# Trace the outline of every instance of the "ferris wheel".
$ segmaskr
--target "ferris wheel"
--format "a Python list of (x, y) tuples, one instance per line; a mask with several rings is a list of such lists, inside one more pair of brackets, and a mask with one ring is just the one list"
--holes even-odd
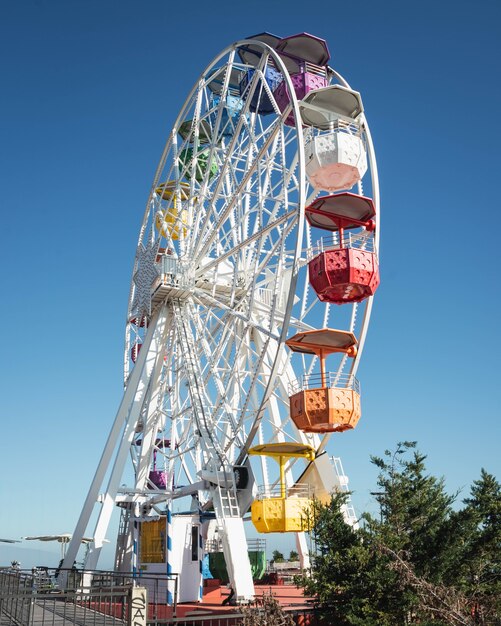
[[(152, 184), (139, 235), (128, 306), (124, 360), (125, 384), (124, 395), (65, 559), (72, 564), (97, 502), (100, 508), (86, 567), (95, 570), (114, 507), (122, 509), (115, 567), (124, 571), (139, 568), (137, 544), (141, 539), (141, 526), (166, 518), (169, 525), (175, 508), (209, 520), (221, 543), (231, 583), (239, 600), (252, 598), (253, 588), (243, 521), (249, 511), (258, 532), (296, 532), (301, 555), (306, 559), (304, 511), (313, 494), (327, 494), (339, 484), (325, 449), (331, 435), (354, 427), (361, 415), (359, 382), (355, 377), (367, 332), (373, 295), (378, 285), (379, 194), (375, 154), (360, 95), (329, 65), (329, 51), (324, 40), (304, 33), (284, 38), (264, 33), (229, 46), (202, 72), (173, 126)], [(172, 569), (173, 556), (166, 550), (164, 562)]]

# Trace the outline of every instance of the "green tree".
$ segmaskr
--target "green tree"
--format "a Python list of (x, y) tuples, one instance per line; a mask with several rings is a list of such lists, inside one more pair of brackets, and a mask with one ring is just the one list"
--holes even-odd
[(293, 550), (291, 550), (289, 556), (289, 561), (298, 561), (299, 559), (299, 555), (297, 551)]
[(454, 562), (448, 574), (449, 582), (463, 591), (474, 608), (475, 623), (501, 623), (501, 486), (494, 476), (482, 469), (480, 478), (471, 486), (470, 496), (463, 501), (465, 507), (453, 515), (456, 533), (461, 537), (461, 543)]
[(284, 562), (284, 555), (279, 550), (275, 549), (272, 554), (272, 558), (271, 562), (273, 563), (277, 563)]
[(446, 494), (444, 480), (426, 474), (425, 462), (426, 456), (415, 450), (415, 442), (404, 442), (398, 444), (394, 452), (386, 450), (383, 457), (371, 457), (372, 462), (379, 468), (377, 499), (381, 508), (381, 520), (367, 515), (365, 517), (369, 531), (374, 534), (375, 538), (399, 554), (405, 554), (407, 560), (411, 562), (416, 574), (437, 582), (441, 580), (442, 574), (456, 551), (455, 546), (457, 539), (451, 532), (451, 525), (449, 521), (456, 496)]
[(333, 497), (328, 505), (315, 504), (313, 537), (316, 548), (312, 557), (311, 576), (299, 579), (307, 593), (314, 595), (328, 617), (326, 623), (389, 626), (407, 624), (468, 626), (501, 624), (499, 607), (500, 587), (500, 487), (494, 477), (483, 471), (479, 481), (475, 482), (462, 510), (455, 511), (452, 506), (457, 496), (447, 494), (443, 480), (426, 474), (425, 456), (416, 451), (414, 442), (403, 442), (393, 451), (386, 451), (382, 457), (373, 457), (372, 461), (379, 469), (376, 494), (380, 507), (380, 516), (363, 515), (364, 525), (356, 530), (345, 523), (340, 508), (346, 496), (338, 494)]
[(346, 494), (334, 494), (328, 504), (314, 503), (314, 526), (313, 535), (315, 546), (310, 575), (298, 577), (297, 581), (304, 587), (307, 594), (315, 597), (323, 611), (326, 622), (342, 626), (350, 624), (383, 625), (397, 623), (387, 619), (388, 606), (393, 604), (401, 624), (405, 616), (405, 605), (401, 611), (396, 611), (400, 597), (396, 600), (389, 593), (396, 585), (396, 574), (388, 569), (381, 568), (382, 560), (378, 559), (372, 545), (364, 540), (363, 534), (345, 523), (341, 510), (346, 498)]

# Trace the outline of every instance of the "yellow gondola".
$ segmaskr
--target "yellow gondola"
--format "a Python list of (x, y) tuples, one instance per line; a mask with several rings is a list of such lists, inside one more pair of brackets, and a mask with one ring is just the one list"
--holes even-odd
[(306, 444), (298, 444), (290, 442), (282, 442), (258, 445), (249, 450), (249, 455), (258, 455), (269, 456), (277, 461), (280, 467), (280, 485), (279, 490), (261, 490), (251, 507), (251, 515), (253, 524), (258, 531), (263, 533), (276, 532), (295, 532), (308, 531), (312, 525), (310, 517), (313, 503), (309, 493), (308, 486), (302, 485), (286, 486), (285, 477), (285, 465), (290, 458), (304, 458), (312, 461), (315, 456), (314, 448)]

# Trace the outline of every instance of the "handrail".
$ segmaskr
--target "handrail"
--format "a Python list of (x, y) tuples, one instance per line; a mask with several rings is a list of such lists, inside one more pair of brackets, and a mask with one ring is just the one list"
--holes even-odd
[(194, 286), (194, 277), (188, 273), (188, 265), (168, 254), (162, 254), (155, 265), (158, 271), (158, 276), (154, 281), (152, 285), (152, 292), (161, 284), (181, 288), (190, 288)]
[(288, 392), (291, 396), (301, 391), (308, 389), (328, 388), (341, 389), (348, 389), (360, 394), (360, 383), (356, 377), (348, 374), (340, 374), (332, 372), (326, 372), (323, 377), (318, 373), (307, 375), (305, 374), (289, 383)]
[[(285, 486), (285, 498), (304, 498), (309, 499), (313, 498), (314, 489), (310, 485), (304, 484), (289, 486)], [(283, 490), (280, 486), (271, 487), (264, 485), (258, 486), (258, 491), (256, 497), (257, 500), (274, 499), (284, 499)]]
[(359, 232), (344, 231), (341, 244), (340, 246), (339, 233), (334, 233), (331, 235), (320, 238), (314, 245), (306, 249), (304, 253), (308, 262), (320, 254), (332, 250), (338, 250), (342, 248), (360, 250), (372, 253), (377, 256), (374, 244), (374, 233), (364, 230)]

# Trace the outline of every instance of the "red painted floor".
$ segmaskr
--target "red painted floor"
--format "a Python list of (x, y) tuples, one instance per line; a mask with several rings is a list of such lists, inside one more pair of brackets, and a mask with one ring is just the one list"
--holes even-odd
[[(192, 626), (205, 626), (204, 618), (225, 614), (229, 619), (225, 626), (232, 626), (231, 613), (239, 613), (239, 606), (222, 605), (222, 601), (229, 595), (229, 589), (225, 586), (215, 586), (207, 589), (202, 602), (181, 603), (177, 605), (175, 616), (173, 607), (165, 604), (148, 604), (148, 619), (168, 619), (172, 617), (182, 618), (186, 617), (201, 618), (193, 622)], [(300, 615), (297, 619), (297, 624), (307, 626), (314, 623), (311, 619), (312, 599), (304, 596), (303, 590), (293, 585), (271, 585), (255, 585), (256, 598), (271, 593), (286, 611), (305, 611), (305, 615)], [(122, 604), (107, 603), (101, 606), (97, 602), (93, 608), (105, 613), (123, 617), (122, 613), (124, 608)], [(236, 617), (235, 625), (240, 623)]]
[[(238, 612), (238, 606), (222, 605), (222, 601), (228, 596), (229, 591), (225, 585), (211, 590), (206, 590), (202, 603), (186, 603), (178, 604), (177, 609), (177, 617), (182, 617), (192, 615), (213, 614), (231, 612)], [(297, 610), (310, 609), (312, 606), (312, 598), (304, 596), (303, 590), (293, 585), (255, 585), (256, 598), (260, 597), (264, 594), (273, 594), (280, 604), (286, 610)], [(162, 616), (169, 617), (172, 613), (172, 607), (161, 605)]]

